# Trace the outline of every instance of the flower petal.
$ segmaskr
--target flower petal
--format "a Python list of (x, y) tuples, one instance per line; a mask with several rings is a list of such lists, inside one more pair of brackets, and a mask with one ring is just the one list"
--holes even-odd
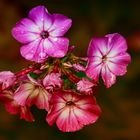
[(34, 22), (27, 18), (23, 18), (25, 19), (21, 19), (15, 26), (12, 30), (12, 34), (15, 39), (22, 43), (28, 43), (33, 41), (40, 37), (40, 30), (36, 24)]
[(47, 9), (43, 6), (38, 6), (30, 10), (29, 14), (29, 18), (33, 20), (40, 29), (42, 31), (47, 31), (50, 27), (52, 25), (52, 21), (53, 19), (52, 15), (49, 14)]
[(1, 72), (0, 73), (0, 85), (2, 85), (2, 88), (3, 90), (13, 85), (16, 79), (16, 76), (14, 75), (15, 74), (10, 71), (3, 71)]
[(50, 29), (49, 30), (51, 36), (56, 36), (54, 37), (62, 36), (66, 33), (71, 26), (72, 24), (72, 20), (65, 16), (61, 14), (53, 14), (53, 20), (54, 20), (52, 25)]
[(61, 76), (60, 73), (51, 73), (47, 75), (43, 80), (43, 84), (46, 89), (50, 87), (61, 87), (63, 82), (61, 78), (59, 77)]
[(92, 88), (94, 85), (94, 84), (85, 78), (81, 78), (83, 79), (81, 80), (76, 84), (77, 86), (77, 90), (78, 90), (83, 93), (87, 95), (90, 95), (92, 92)]
[(31, 95), (34, 88), (34, 85), (29, 83), (24, 83), (26, 84), (23, 84), (16, 90), (14, 95), (14, 99), (19, 105), (24, 106), (26, 105), (26, 101), (30, 95), (30, 93)]
[(95, 82), (98, 81), (102, 66), (102, 60), (98, 57), (91, 57), (90, 56), (89, 61), (86, 67), (86, 72), (87, 76), (88, 76), (94, 80)]
[(102, 58), (102, 56), (106, 55), (106, 54), (108, 50), (108, 38), (107, 37), (104, 37), (100, 38), (93, 38), (90, 42), (87, 54), (88, 56), (89, 57), (94, 56)]
[(74, 108), (74, 113), (77, 118), (77, 119), (81, 124), (86, 125), (91, 124), (96, 122), (99, 117), (100, 112), (96, 109), (95, 111), (93, 107), (92, 111), (90, 107), (90, 110), (87, 109), (85, 110), (77, 108), (75, 110)]
[(73, 132), (79, 130), (83, 127), (83, 124), (79, 123), (78, 119), (77, 118), (74, 113), (74, 109), (72, 108), (66, 108), (59, 116), (56, 121), (56, 123), (59, 129), (64, 132)]
[(24, 58), (28, 60), (37, 62), (38, 63), (44, 62), (48, 57), (48, 55), (47, 55), (43, 45), (42, 46), (42, 42), (39, 38), (38, 40), (36, 40), (26, 45), (22, 46), (20, 50), (21, 54)]
[(17, 102), (13, 100), (14, 101), (7, 102), (5, 103), (5, 107), (8, 113), (9, 112), (10, 114), (14, 114), (12, 115), (19, 113), (20, 109), (20, 107), (17, 103)]
[(50, 37), (52, 38), (45, 39), (43, 45), (44, 45), (44, 49), (48, 55), (48, 56), (60, 58), (60, 57), (64, 57), (66, 54), (68, 50), (69, 40), (65, 38), (54, 38)]
[(51, 108), (51, 109), (48, 113), (46, 117), (46, 121), (47, 121), (49, 125), (53, 125), (55, 122), (57, 118), (63, 110), (65, 106), (65, 103), (61, 103), (60, 101), (60, 103), (54, 102), (53, 106), (49, 108)]
[(76, 109), (75, 107), (74, 112), (77, 117), (77, 118), (79, 121), (80, 122), (84, 125), (86, 125), (96, 122), (96, 121), (99, 117), (101, 113), (101, 110), (99, 106), (97, 105), (95, 97), (89, 96), (84, 96), (82, 97), (81, 95), (81, 99), (77, 102), (76, 103)]
[(126, 52), (127, 48), (127, 44), (125, 38), (119, 34), (117, 33), (113, 33), (115, 34), (109, 34), (105, 36), (108, 37), (108, 46), (110, 46), (110, 48), (109, 52), (107, 56), (110, 57), (112, 57), (118, 55), (118, 54)]
[(110, 87), (116, 82), (116, 77), (110, 70), (107, 65), (104, 65), (102, 68), (101, 72), (103, 81), (104, 81), (104, 83), (108, 89)]
[(130, 63), (131, 59), (130, 55), (126, 53), (119, 55), (115, 57), (109, 58), (108, 66), (111, 72), (115, 74), (116, 75), (124, 75), (127, 71), (127, 65)]
[(21, 106), (20, 109), (20, 119), (24, 119), (29, 122), (33, 122), (34, 120), (34, 118), (30, 111), (28, 107), (24, 106)]
[[(34, 103), (39, 109), (46, 109), (47, 112), (49, 109), (49, 100), (50, 96), (48, 92), (44, 89), (40, 89), (39, 91), (38, 89), (38, 94), (35, 98)], [(35, 92), (35, 91), (34, 90), (34, 92)], [(28, 101), (27, 100), (27, 102), (28, 102)]]

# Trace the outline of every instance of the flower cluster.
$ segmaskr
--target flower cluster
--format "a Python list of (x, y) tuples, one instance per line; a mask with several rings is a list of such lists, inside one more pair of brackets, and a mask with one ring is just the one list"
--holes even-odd
[(107, 88), (111, 87), (116, 81), (116, 76), (123, 76), (126, 72), (127, 66), (131, 60), (130, 56), (127, 52), (127, 44), (125, 39), (120, 34), (116, 33), (106, 35), (100, 38), (93, 38), (90, 42), (86, 58), (78, 57), (72, 53), (75, 47), (69, 45), (69, 38), (63, 37), (72, 24), (72, 20), (61, 14), (50, 14), (44, 6), (37, 6), (29, 12), (28, 18), (24, 18), (19, 21), (12, 30), (12, 34), (15, 39), (23, 44), (20, 50), (22, 56), (26, 59), (35, 62), (28, 67), (15, 73), (8, 71), (0, 72), (0, 101), (3, 102), (7, 111), (12, 114), (19, 114), (21, 118), (30, 122), (34, 121), (34, 116), (32, 115), (31, 108), (34, 104), (39, 109), (43, 109), (47, 111), (46, 122), (50, 125), (56, 124), (59, 129), (64, 132), (71, 132), (78, 131), (86, 125), (95, 123), (101, 114), (101, 110), (96, 101), (94, 88), (98, 87), (100, 75), (102, 78), (104, 83)]

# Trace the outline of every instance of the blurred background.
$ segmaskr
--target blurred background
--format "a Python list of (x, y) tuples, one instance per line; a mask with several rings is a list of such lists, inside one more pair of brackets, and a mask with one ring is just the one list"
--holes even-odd
[(49, 127), (45, 120), (46, 113), (43, 111), (35, 111), (34, 113), (36, 121), (33, 123), (28, 123), (19, 119), (19, 116), (14, 116), (7, 114), (1, 102), (0, 107), (0, 140), (48, 140), (96, 140), (140, 140), (140, 1), (132, 0), (134, 1), (126, 0), (0, 0), (0, 71), (6, 70), (17, 71), (27, 66), (30, 62), (25, 61), (20, 55), (19, 50), (21, 45), (11, 37), (11, 30), (17, 21), (26, 16), (31, 8), (38, 5), (45, 5), (51, 13), (61, 13), (73, 19), (73, 25), (66, 36), (70, 38), (71, 45), (77, 46), (75, 54), (79, 56), (85, 56), (90, 39), (94, 36), (104, 36), (105, 34), (117, 32), (121, 34), (127, 39), (129, 50), (128, 50), (132, 57), (132, 61), (128, 68), (127, 74), (123, 77), (118, 77), (116, 84), (109, 89), (107, 89), (102, 85), (100, 86), (99, 91), (96, 95), (98, 103), (102, 110), (102, 114), (98, 121), (93, 125), (88, 126), (78, 132), (72, 133), (62, 133), (55, 126)]

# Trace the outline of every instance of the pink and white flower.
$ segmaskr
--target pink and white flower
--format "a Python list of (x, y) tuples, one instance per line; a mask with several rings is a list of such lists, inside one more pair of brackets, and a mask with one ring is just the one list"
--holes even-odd
[(60, 88), (61, 87), (63, 82), (61, 78), (60, 79), (61, 74), (59, 73), (51, 73), (47, 75), (43, 80), (43, 84), (46, 89), (51, 89), (55, 87), (59, 87)]
[(52, 96), (50, 103), (50, 108), (51, 108), (47, 115), (46, 120), (49, 124), (49, 125), (53, 125), (56, 122), (57, 125), (60, 130), (64, 132), (73, 132), (79, 130), (84, 126), (90, 124), (95, 123), (98, 118), (99, 118), (101, 111), (100, 112), (100, 107), (96, 104), (96, 100), (92, 96), (86, 95), (77, 95), (79, 94), (72, 92), (74, 91), (59, 91), (55, 93)]
[(84, 78), (78, 82), (77, 85), (77, 90), (78, 90), (83, 93), (87, 95), (89, 95), (94, 92), (92, 90), (93, 86), (97, 85), (92, 83), (94, 82), (91, 82), (88, 80)]
[(86, 70), (87, 75), (91, 78), (96, 81), (98, 81), (100, 73), (101, 73), (102, 78), (107, 88), (111, 87), (116, 81), (116, 76), (120, 76), (124, 75), (127, 71), (127, 66), (130, 62), (131, 60), (130, 55), (126, 52), (127, 50), (127, 44), (125, 39), (120, 34), (116, 33), (112, 34), (109, 34), (104, 37), (100, 38), (93, 38), (90, 43), (89, 45), (88, 52), (88, 62)]
[(47, 9), (43, 6), (38, 6), (34, 8), (29, 12), (28, 18), (24, 18), (18, 22), (14, 28), (12, 30), (12, 34), (15, 39), (24, 44), (21, 48), (21, 55), (28, 60), (34, 61), (39, 63), (45, 61), (48, 56), (61, 58), (59, 57), (64, 57), (68, 50), (69, 42), (70, 41), (66, 38), (62, 37), (68, 30), (72, 24), (72, 20), (61, 14), (50, 14)]
[(13, 85), (16, 79), (16, 76), (14, 75), (15, 74), (9, 71), (3, 71), (1, 72), (0, 73), (0, 85), (2, 85), (1, 89), (2, 87), (2, 91), (3, 90)]
[[(43, 86), (36, 81), (32, 80), (21, 84), (17, 90), (15, 91), (14, 98), (19, 105), (24, 106), (26, 105), (30, 107), (31, 106), (34, 104), (35, 105), (40, 109), (44, 109), (48, 110), (49, 106), (49, 102), (48, 101), (51, 96)], [(30, 79), (32, 79), (31, 77)]]

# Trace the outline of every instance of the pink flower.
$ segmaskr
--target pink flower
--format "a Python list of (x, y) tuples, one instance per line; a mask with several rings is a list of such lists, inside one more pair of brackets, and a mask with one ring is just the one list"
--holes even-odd
[(96, 99), (91, 96), (85, 95), (82, 96), (77, 94), (72, 91), (60, 91), (58, 92), (53, 94), (50, 104), (51, 104), (51, 110), (49, 111), (47, 116), (46, 119), (49, 124), (49, 125), (53, 125), (56, 122), (57, 125), (60, 130), (64, 132), (73, 132), (79, 130), (85, 125), (91, 124), (96, 122), (96, 121), (99, 117), (101, 112), (99, 107), (96, 103)]
[(66, 38), (62, 37), (68, 30), (70, 27), (72, 23), (71, 19), (69, 19), (65, 16), (60, 14), (50, 14), (47, 9), (43, 6), (38, 6), (34, 8), (29, 12), (28, 18), (24, 18), (18, 22), (14, 28), (12, 30), (12, 34), (15, 39), (24, 44), (21, 48), (21, 55), (28, 60), (35, 61), (39, 63), (44, 61), (48, 56), (55, 57), (64, 57), (68, 50), (69, 40)]
[(84, 78), (78, 82), (77, 85), (77, 90), (79, 90), (81, 92), (87, 94), (85, 95), (90, 95), (93, 91), (92, 92), (92, 87), (96, 85), (97, 84), (94, 84), (88, 80)]
[(4, 104), (7, 111), (8, 112), (11, 114), (16, 115), (16, 114), (20, 114), (20, 118), (23, 119), (27, 120), (25, 121), (33, 122), (34, 120), (34, 118), (30, 111), (29, 107), (25, 106), (22, 106), (17, 103), (13, 98), (13, 93), (9, 91), (4, 91), (4, 93), (1, 93), (0, 96), (0, 102), (1, 100)]
[(126, 52), (127, 48), (127, 44), (125, 39), (119, 34), (117, 33), (113, 33), (115, 34), (109, 34), (102, 38), (93, 38), (90, 43), (89, 45), (88, 52), (88, 62), (86, 70), (87, 75), (91, 78), (96, 81), (98, 81), (100, 73), (101, 73), (102, 78), (107, 88), (111, 87), (114, 84), (116, 80), (116, 76), (121, 76), (125, 74), (127, 70), (126, 69), (127, 65), (129, 64), (131, 60), (130, 55)]
[(44, 77), (43, 84), (46, 89), (51, 89), (53, 87), (59, 87), (60, 88), (61, 87), (63, 82), (61, 78), (59, 77), (62, 76), (58, 73), (50, 73), (52, 74), (48, 74), (45, 78)]
[(3, 90), (13, 85), (16, 79), (16, 76), (14, 75), (15, 74), (9, 71), (2, 71), (4, 72), (0, 72), (0, 85), (2, 85), (2, 90)]
[[(43, 86), (42, 86), (38, 83), (36, 81), (32, 80), (33, 81), (24, 82), (26, 83), (21, 84), (17, 90), (15, 91), (14, 98), (19, 105), (24, 106), (26, 105), (30, 107), (30, 106), (34, 104), (35, 105), (40, 109), (44, 109), (48, 110), (49, 106), (48, 99), (49, 101), (50, 95), (46, 90), (45, 90)], [(32, 79), (31, 77), (30, 79)]]

